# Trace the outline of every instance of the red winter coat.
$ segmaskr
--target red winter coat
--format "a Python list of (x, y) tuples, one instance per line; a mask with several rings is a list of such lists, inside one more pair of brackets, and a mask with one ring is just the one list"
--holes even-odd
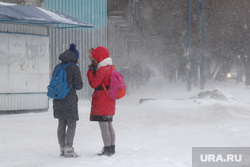
[[(90, 120), (92, 120), (92, 116), (113, 116), (115, 113), (115, 100), (111, 100), (108, 96), (104, 90), (95, 90), (92, 95), (92, 100), (91, 109)], [(87, 76), (89, 81), (90, 86), (93, 88), (97, 88), (98, 86), (102, 86), (102, 82), (105, 84), (103, 85), (109, 86), (110, 82), (110, 80), (111, 70), (109, 66), (102, 66), (97, 70), (95, 76), (94, 74), (94, 70), (90, 70), (87, 72)]]

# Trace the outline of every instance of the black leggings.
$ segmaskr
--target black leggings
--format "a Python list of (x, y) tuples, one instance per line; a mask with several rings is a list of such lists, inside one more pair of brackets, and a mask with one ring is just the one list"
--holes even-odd
[[(73, 142), (75, 134), (76, 125), (76, 121), (69, 120), (59, 119), (57, 132), (59, 144), (60, 144), (60, 147), (71, 147), (73, 146)], [(67, 131), (66, 129), (67, 126)]]
[(107, 122), (99, 122), (99, 124), (101, 131), (102, 136), (104, 145), (105, 147), (113, 145), (115, 145), (115, 134), (112, 123), (111, 121)]

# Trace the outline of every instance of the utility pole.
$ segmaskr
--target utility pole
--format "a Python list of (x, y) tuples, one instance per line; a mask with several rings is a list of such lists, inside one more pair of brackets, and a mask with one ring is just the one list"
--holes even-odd
[(200, 0), (200, 90), (204, 90), (205, 85), (204, 68), (204, 1), (206, 0)]
[(192, 11), (191, 0), (187, 0), (187, 50), (188, 54), (187, 71), (187, 91), (191, 91), (191, 80), (192, 76), (191, 71), (191, 61), (192, 63), (191, 59), (192, 57), (191, 40), (191, 30), (192, 16), (191, 18)]

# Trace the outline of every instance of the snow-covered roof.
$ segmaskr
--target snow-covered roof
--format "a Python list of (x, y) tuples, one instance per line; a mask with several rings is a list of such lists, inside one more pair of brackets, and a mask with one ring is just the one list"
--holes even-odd
[(63, 13), (58, 11), (53, 11), (46, 9), (28, 5), (20, 5), (1, 2), (0, 3), (0, 22), (22, 23), (25, 24), (33, 24), (41, 26), (57, 28), (68, 28), (89, 27), (93, 27), (93, 25), (86, 23), (85, 23)]

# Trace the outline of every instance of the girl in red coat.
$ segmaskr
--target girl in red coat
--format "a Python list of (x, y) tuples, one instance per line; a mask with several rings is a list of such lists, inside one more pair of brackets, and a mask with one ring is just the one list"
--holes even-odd
[(105, 155), (110, 156), (115, 153), (115, 134), (112, 123), (115, 112), (115, 100), (111, 100), (106, 93), (103, 88), (102, 83), (106, 86), (107, 90), (109, 88), (111, 71), (110, 65), (112, 65), (112, 60), (109, 56), (109, 52), (107, 48), (100, 46), (95, 49), (89, 49), (89, 56), (92, 63), (89, 67), (87, 74), (88, 80), (91, 87), (95, 89), (92, 96), (91, 112), (90, 117), (90, 121), (98, 121), (100, 127), (104, 145), (103, 152), (97, 155)]

